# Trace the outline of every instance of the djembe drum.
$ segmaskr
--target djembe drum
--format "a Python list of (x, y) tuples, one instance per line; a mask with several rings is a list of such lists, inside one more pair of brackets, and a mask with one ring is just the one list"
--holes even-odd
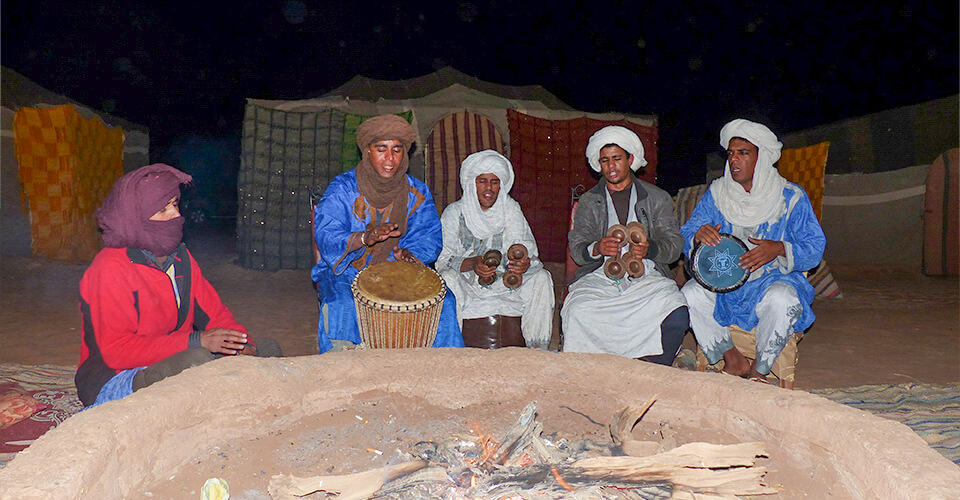
[(435, 340), (446, 287), (441, 277), (433, 270), (420, 264), (398, 261), (371, 265), (360, 272), (353, 281), (351, 286), (357, 314), (360, 337), (364, 345), (369, 348), (398, 348), (431, 347)]

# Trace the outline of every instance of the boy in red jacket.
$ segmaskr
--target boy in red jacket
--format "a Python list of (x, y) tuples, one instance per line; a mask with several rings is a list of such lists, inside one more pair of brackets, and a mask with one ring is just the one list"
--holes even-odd
[(101, 228), (105, 248), (98, 253), (80, 281), (80, 307), (83, 333), (80, 364), (75, 379), (79, 397), (86, 407), (124, 397), (157, 381), (213, 359), (219, 355), (250, 354), (264, 356), (281, 356), (279, 346), (271, 339), (261, 339), (258, 345), (249, 340), (246, 329), (235, 320), (182, 242), (183, 217), (179, 213), (180, 184), (190, 182), (191, 176), (163, 163), (143, 167), (120, 178), (95, 214)]

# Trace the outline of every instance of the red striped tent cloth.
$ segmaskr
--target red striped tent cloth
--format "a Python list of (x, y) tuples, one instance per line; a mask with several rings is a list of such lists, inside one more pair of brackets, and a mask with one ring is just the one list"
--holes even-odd
[(538, 244), (541, 260), (549, 262), (564, 262), (566, 258), (567, 238), (571, 205), (571, 189), (580, 184), (588, 189), (596, 184), (598, 178), (586, 162), (585, 151), (589, 136), (606, 125), (621, 125), (636, 132), (643, 143), (648, 164), (639, 178), (655, 184), (656, 178), (658, 133), (656, 128), (639, 125), (625, 120), (605, 121), (585, 117), (568, 120), (551, 120), (532, 116), (512, 110), (507, 110), (510, 136), (511, 158), (517, 177), (511, 195), (521, 204)]
[(424, 178), (431, 190), (439, 213), (453, 201), (458, 200), (462, 194), (459, 178), (460, 164), (466, 157), (475, 152), (492, 149), (504, 154), (504, 143), (501, 133), (491, 121), (483, 115), (467, 111), (463, 111), (448, 115), (439, 121), (433, 128), (427, 140)]

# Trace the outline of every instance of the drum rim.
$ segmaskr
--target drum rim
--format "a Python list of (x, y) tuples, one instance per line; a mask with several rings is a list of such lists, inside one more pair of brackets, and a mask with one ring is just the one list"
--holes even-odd
[(417, 302), (412, 302), (408, 304), (389, 304), (373, 300), (369, 296), (362, 295), (358, 287), (358, 281), (361, 274), (372, 266), (367, 266), (356, 275), (352, 281), (351, 286), (351, 291), (355, 301), (368, 307), (377, 309), (382, 311), (397, 312), (415, 312), (427, 309), (441, 302), (444, 298), (447, 291), (447, 286), (442, 276), (433, 269), (427, 266), (423, 266), (439, 279), (440, 283), (440, 289), (435, 295)]
[[(735, 284), (724, 287), (719, 287), (706, 282), (700, 275), (698, 271), (701, 253), (700, 250), (703, 245), (698, 242), (692, 252), (691, 273), (694, 278), (700, 285), (709, 290), (716, 293), (726, 293), (740, 288), (748, 279), (751, 273), (749, 270), (743, 270), (743, 275)], [(744, 252), (748, 251), (746, 244), (739, 238), (732, 234), (720, 232), (721, 239), (727, 239), (732, 241), (742, 248)]]

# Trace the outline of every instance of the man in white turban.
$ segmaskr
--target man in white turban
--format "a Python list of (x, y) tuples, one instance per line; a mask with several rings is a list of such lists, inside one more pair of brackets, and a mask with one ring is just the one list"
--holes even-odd
[[(437, 269), (456, 298), (458, 313), (466, 346), (489, 348), (520, 346), (547, 349), (550, 341), (555, 300), (551, 275), (540, 262), (535, 239), (518, 203), (508, 194), (514, 182), (513, 167), (506, 157), (491, 149), (469, 155), (461, 164), (460, 179), (463, 192), (461, 199), (447, 206), (442, 214), (443, 248), (436, 264)], [(513, 262), (507, 258), (508, 247), (519, 242), (528, 249), (528, 257)], [(503, 256), (501, 264), (495, 268), (485, 265), (481, 257), (489, 250), (499, 250)], [(522, 284), (517, 288), (507, 288), (502, 277), (507, 270), (522, 276)], [(478, 283), (480, 277), (497, 278), (489, 286)]]
[[(642, 142), (634, 132), (619, 126), (608, 126), (592, 135), (586, 149), (586, 157), (592, 168), (602, 174), (603, 181), (582, 195), (568, 239), (571, 257), (580, 266), (561, 311), (564, 334), (564, 351), (607, 353), (668, 365), (673, 363), (689, 325), (686, 304), (669, 270), (669, 265), (678, 259), (683, 244), (670, 195), (653, 185), (636, 178), (632, 172), (646, 164)], [(644, 263), (644, 272), (640, 277), (609, 278), (603, 271), (604, 260), (628, 251)], [(627, 224), (636, 221), (642, 223), (649, 238), (644, 243), (621, 247), (617, 238), (605, 235), (612, 224)]]
[[(698, 342), (711, 364), (724, 360), (724, 372), (764, 381), (774, 362), (794, 332), (808, 329), (815, 317), (810, 307), (815, 291), (801, 272), (817, 266), (822, 258), (826, 240), (808, 197), (801, 187), (785, 180), (773, 166), (780, 157), (782, 144), (765, 125), (737, 118), (725, 125), (720, 132), (720, 145), (726, 149), (728, 158), (723, 176), (713, 182), (681, 230), (685, 239), (684, 252), (690, 257), (696, 243), (715, 246), (721, 242), (720, 233), (732, 234), (744, 242), (749, 250), (739, 259), (738, 265), (751, 273), (744, 285), (730, 292), (714, 294), (692, 279), (681, 289), (690, 307), (691, 324)], [(756, 329), (756, 358), (752, 363), (735, 347), (728, 328), (732, 324), (748, 331)]]

